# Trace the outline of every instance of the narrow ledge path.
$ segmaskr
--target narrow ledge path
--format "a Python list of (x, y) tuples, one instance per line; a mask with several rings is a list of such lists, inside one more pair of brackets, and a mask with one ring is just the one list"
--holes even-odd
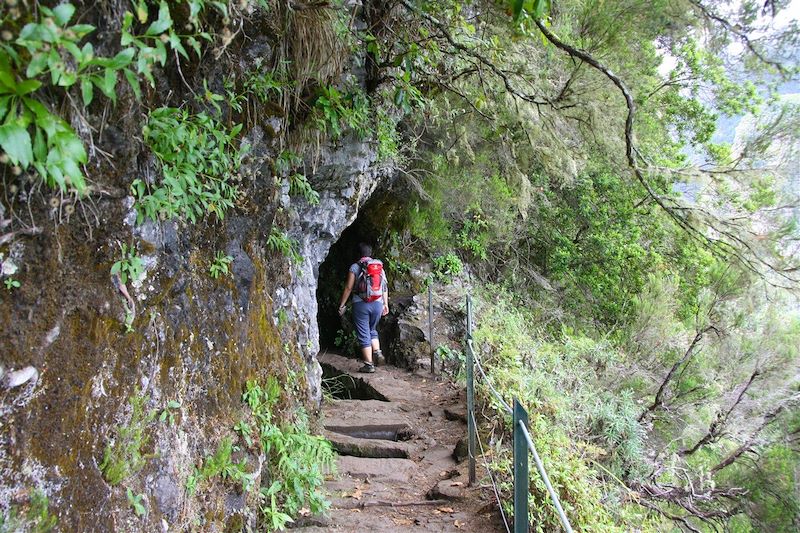
[(300, 519), (294, 528), (305, 531), (391, 532), (408, 531), (433, 532), (497, 532), (505, 530), (499, 518), (490, 490), (479, 486), (486, 473), (479, 465), (477, 485), (468, 488), (467, 460), (456, 461), (456, 447), (461, 458), (466, 456), (465, 438), (466, 434), (465, 393), (449, 383), (433, 379), (426, 369), (412, 373), (392, 366), (379, 366), (374, 374), (357, 374), (361, 362), (327, 351), (319, 356), (326, 382), (336, 399), (324, 401), (322, 409), (325, 437), (331, 441), (339, 454), (337, 462), (338, 473), (325, 483), (333, 504), (327, 516)]

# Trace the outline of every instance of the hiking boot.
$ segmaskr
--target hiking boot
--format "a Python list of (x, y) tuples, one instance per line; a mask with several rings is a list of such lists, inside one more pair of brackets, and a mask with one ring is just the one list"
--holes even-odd
[(374, 360), (376, 366), (382, 366), (386, 364), (386, 360), (381, 350), (377, 350), (373, 352), (373, 356)]
[(359, 374), (360, 373), (375, 373), (375, 368), (373, 364), (371, 363), (367, 363), (365, 362), (363, 366), (358, 369)]

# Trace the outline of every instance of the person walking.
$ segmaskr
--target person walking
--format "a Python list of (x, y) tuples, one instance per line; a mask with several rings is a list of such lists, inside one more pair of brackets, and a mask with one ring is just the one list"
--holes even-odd
[(382, 262), (372, 258), (372, 247), (365, 243), (359, 243), (357, 248), (358, 260), (350, 266), (343, 291), (340, 299), (339, 316), (344, 315), (348, 298), (352, 295), (352, 316), (358, 339), (364, 364), (358, 371), (364, 373), (375, 373), (375, 364), (381, 365), (385, 363), (376, 329), (381, 317), (387, 315), (389, 311), (388, 302), (388, 286)]

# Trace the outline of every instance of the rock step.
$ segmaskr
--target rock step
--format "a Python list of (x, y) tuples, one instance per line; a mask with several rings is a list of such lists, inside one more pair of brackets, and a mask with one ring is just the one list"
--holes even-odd
[(377, 367), (374, 374), (362, 374), (357, 372), (362, 364), (360, 360), (348, 358), (329, 352), (319, 354), (318, 361), (324, 367), (326, 366), (342, 374), (348, 374), (354, 380), (361, 380), (381, 395), (380, 399), (384, 399), (390, 402), (424, 402), (425, 396), (422, 391), (409, 387), (407, 382), (396, 378), (386, 371), (382, 371), (383, 367)]
[(330, 441), (334, 448), (340, 455), (367, 458), (400, 458), (407, 459), (411, 457), (415, 447), (405, 442), (380, 439), (361, 438), (353, 437), (326, 429), (323, 433), (323, 436)]
[(365, 480), (404, 482), (408, 482), (417, 470), (417, 464), (410, 459), (398, 458), (366, 458), (350, 456), (340, 456), (337, 460), (338, 471), (340, 475)]

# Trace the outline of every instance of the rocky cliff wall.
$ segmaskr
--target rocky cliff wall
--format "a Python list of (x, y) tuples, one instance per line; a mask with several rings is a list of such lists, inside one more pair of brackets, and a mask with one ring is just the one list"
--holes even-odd
[[(186, 483), (203, 458), (213, 454), (243, 412), (241, 397), (246, 381), (277, 377), (284, 389), (279, 409), (289, 412), (301, 405), (312, 411), (319, 399), (321, 372), (315, 358), (318, 348), (315, 294), (319, 267), (331, 246), (379, 184), (382, 176), (371, 142), (350, 137), (309, 150), (306, 175), (321, 197), (317, 206), (288, 193), (288, 185), (275, 178), (274, 160), (282, 148), (278, 133), (289, 125), (271, 106), (260, 107), (242, 135), (252, 148), (241, 170), (240, 201), (225, 217), (192, 224), (176, 221), (138, 223), (127, 189), (135, 178), (155, 172), (154, 161), (140, 142), (142, 111), (131, 102), (113, 110), (114, 118), (95, 141), (108, 157), (91, 166), (90, 179), (97, 180), (93, 195), (83, 201), (31, 188), (0, 212), (5, 221), (28, 209), (37, 231), (20, 232), (3, 244), (4, 268), (12, 268), (22, 287), (0, 293), (0, 357), (2, 380), (0, 391), (0, 510), (29, 509), (34, 498), (45, 495), (59, 531), (239, 530), (254, 519), (245, 493), (227, 483), (208, 483), (189, 496)], [(248, 44), (203, 72), (218, 87), (223, 73), (269, 63), (278, 42), (250, 27)], [(141, 281), (123, 285), (110, 272), (123, 244), (137, 250), (147, 272)], [(127, 447), (137, 451), (125, 456), (130, 470), (112, 483), (100, 469), (106, 453)], [(293, 262), (270, 246), (269, 237), (274, 226), (295, 240), (301, 260)], [(208, 272), (216, 251), (232, 256), (231, 275), (213, 279)], [(238, 452), (256, 482), (262, 482), (264, 457)], [(133, 513), (128, 488), (149, 511), (143, 519)], [(165, 84), (181, 92), (184, 82), (171, 74)], [(108, 110), (89, 108), (86, 119), (91, 120)]]

